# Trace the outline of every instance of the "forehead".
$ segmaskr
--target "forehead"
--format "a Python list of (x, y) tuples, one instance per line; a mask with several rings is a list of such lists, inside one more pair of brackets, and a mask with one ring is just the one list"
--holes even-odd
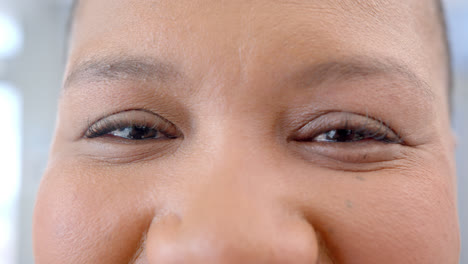
[(108, 55), (143, 56), (152, 57), (177, 64), (195, 76), (205, 76), (207, 71), (215, 69), (218, 75), (220, 68), (235, 74), (255, 72), (260, 64), (264, 66), (273, 65), (278, 71), (312, 62), (326, 62), (331, 59), (354, 57), (372, 57), (389, 58), (397, 61), (411, 69), (420, 77), (434, 86), (443, 86), (442, 78), (439, 64), (430, 43), (434, 43), (433, 25), (428, 23), (427, 16), (434, 13), (433, 6), (424, 1), (403, 1), (397, 0), (367, 1), (356, 0), (334, 1), (274, 1), (270, 0), (238, 1), (201, 0), (179, 1), (129, 0), (123, 1), (101, 0), (82, 0), (77, 11), (68, 70), (90, 59)]

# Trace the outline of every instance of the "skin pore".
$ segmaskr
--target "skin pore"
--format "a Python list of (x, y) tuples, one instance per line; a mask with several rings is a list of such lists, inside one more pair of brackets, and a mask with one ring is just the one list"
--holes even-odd
[(38, 195), (34, 219), (34, 244), (36, 263), (132, 263), (136, 264), (165, 263), (386, 263), (457, 264), (460, 249), (457, 217), (453, 147), (447, 100), (447, 75), (444, 49), (436, 19), (437, 9), (425, 1), (412, 0), (364, 1), (281, 1), (261, 0), (249, 1), (189, 0), (185, 1), (124, 0), (82, 0), (77, 8), (53, 146)]

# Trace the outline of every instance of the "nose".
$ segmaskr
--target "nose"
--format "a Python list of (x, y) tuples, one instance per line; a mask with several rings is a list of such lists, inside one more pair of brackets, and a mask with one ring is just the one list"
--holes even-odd
[(147, 234), (146, 249), (147, 258), (149, 263), (167, 264), (186, 263), (257, 263), (318, 263), (319, 252), (317, 237), (313, 227), (304, 219), (297, 214), (284, 211), (269, 199), (257, 199), (244, 193), (223, 189), (222, 195), (217, 193), (216, 188), (209, 188), (192, 199), (187, 209), (177, 214), (169, 213), (154, 219)]

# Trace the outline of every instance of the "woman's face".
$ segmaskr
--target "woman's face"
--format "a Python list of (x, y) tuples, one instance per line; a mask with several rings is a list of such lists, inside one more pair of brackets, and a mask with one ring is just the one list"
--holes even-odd
[(82, 0), (77, 11), (55, 137), (48, 166), (38, 196), (34, 221), (35, 256), (38, 264), (65, 263), (356, 263), (452, 263), (458, 263), (459, 246), (452, 136), (449, 123), (442, 46), (434, 8), (425, 1), (220, 1)]

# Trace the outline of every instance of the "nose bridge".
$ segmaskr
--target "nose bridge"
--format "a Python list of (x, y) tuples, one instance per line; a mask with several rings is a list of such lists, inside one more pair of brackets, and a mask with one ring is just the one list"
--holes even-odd
[(201, 180), (188, 184), (187, 195), (181, 210), (180, 216), (182, 221), (182, 227), (188, 230), (198, 230), (204, 233), (204, 237), (222, 237), (227, 238), (241, 234), (237, 232), (229, 233), (232, 231), (253, 229), (248, 232), (253, 235), (257, 230), (258, 226), (262, 225), (264, 231), (267, 225), (274, 225), (272, 220), (277, 219), (273, 215), (280, 215), (281, 209), (274, 191), (268, 188), (269, 184), (261, 184), (268, 176), (267, 169), (260, 171), (263, 163), (260, 159), (254, 160), (246, 156), (242, 146), (233, 142), (234, 147), (216, 153), (212, 160), (213, 164), (206, 169), (195, 173), (195, 177)]
[[(267, 179), (270, 183), (276, 180), (275, 174), (281, 173), (275, 166), (275, 159), (268, 142), (273, 140), (263, 139), (258, 135), (259, 131), (254, 128), (251, 123), (256, 123), (249, 118), (239, 114), (221, 113), (222, 117), (216, 116), (210, 116), (211, 122), (206, 122), (202, 129), (198, 134), (202, 135), (200, 140), (196, 140), (195, 146), (196, 150), (191, 150), (192, 153), (199, 153), (196, 158), (191, 161), (196, 170), (190, 172), (190, 188), (197, 190), (196, 194), (200, 196), (207, 195), (214, 197), (221, 196), (227, 199), (252, 199), (247, 197), (256, 195), (273, 184), (260, 184)], [(204, 135), (209, 135), (209, 146), (207, 146), (205, 141), (207, 137)], [(205, 146), (200, 149), (199, 146)], [(226, 192), (230, 193), (229, 197)], [(224, 200), (225, 203), (230, 201)]]
[[(282, 172), (275, 164), (274, 157), (268, 149), (268, 140), (260, 140), (253, 130), (248, 117), (226, 114), (223, 121), (218, 122), (218, 130), (213, 134), (211, 147), (204, 157), (194, 161), (198, 164), (206, 163), (200, 170), (194, 171), (190, 181), (186, 184), (183, 192), (187, 194), (182, 207), (181, 217), (184, 228), (209, 231), (206, 235), (227, 237), (242, 234), (238, 232), (228, 234), (228, 230), (248, 230), (251, 235), (259, 231), (265, 231), (267, 226), (273, 227), (282, 215), (283, 205), (279, 197), (281, 188), (277, 188), (280, 184), (277, 174)], [(238, 124), (244, 124), (244, 127)]]
[[(215, 218), (220, 217), (227, 217), (230, 219), (238, 218), (240, 214), (248, 215), (256, 219), (260, 213), (271, 214), (281, 210), (280, 193), (281, 188), (277, 188), (280, 184), (277, 174), (282, 172), (273, 165), (274, 161), (268, 158), (258, 143), (252, 143), (253, 140), (249, 138), (239, 138), (235, 140), (223, 140), (219, 147), (213, 152), (212, 163), (204, 170), (200, 171), (195, 174), (201, 180), (191, 184), (192, 193), (190, 201), (186, 201), (190, 208), (198, 208), (199, 211), (206, 211), (206, 215), (211, 215)], [(238, 223), (242, 223), (242, 219), (238, 219)]]
[(273, 193), (269, 193), (259, 184), (261, 181), (260, 177), (256, 177), (258, 174), (254, 168), (248, 168), (248, 166), (240, 168), (235, 168), (231, 165), (216, 167), (205, 183), (198, 185), (186, 203), (185, 218), (197, 220), (202, 216), (204, 223), (208, 225), (212, 228), (216, 227), (217, 223), (229, 224), (231, 228), (238, 228), (235, 226), (246, 226), (247, 222), (251, 224), (261, 221), (261, 216), (266, 215), (273, 214), (279, 209), (272, 206), (275, 202), (275, 197)]

